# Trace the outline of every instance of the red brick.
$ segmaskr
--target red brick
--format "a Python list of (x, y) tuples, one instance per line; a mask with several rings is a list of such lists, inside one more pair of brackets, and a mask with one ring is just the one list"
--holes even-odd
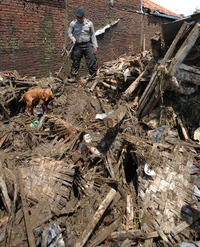
[[(15, 69), (22, 75), (35, 76), (40, 77), (49, 75), (50, 72), (58, 71), (62, 63), (62, 59), (61, 55), (64, 42), (69, 39), (66, 36), (69, 23), (74, 19), (74, 10), (80, 6), (84, 6), (86, 13), (86, 17), (92, 20), (96, 30), (105, 26), (114, 20), (120, 19), (118, 24), (105, 31), (105, 33), (97, 37), (99, 45), (97, 56), (99, 66), (105, 61), (115, 59), (123, 53), (130, 54), (140, 52), (140, 44), (142, 23), (144, 23), (144, 29), (146, 41), (146, 49), (150, 49), (150, 38), (154, 35), (155, 31), (160, 31), (160, 24), (171, 20), (145, 15), (141, 15), (135, 11), (140, 11), (140, 0), (122, 0), (114, 1), (114, 7), (111, 7), (108, 0), (96, 0), (90, 1), (82, 0), (78, 1), (70, 0), (43, 0), (42, 4), (26, 3), (25, 8), (21, 1), (17, 0), (1, 1), (0, 30), (0, 66), (1, 70), (8, 70)], [(65, 2), (67, 2), (67, 15), (66, 17)]]

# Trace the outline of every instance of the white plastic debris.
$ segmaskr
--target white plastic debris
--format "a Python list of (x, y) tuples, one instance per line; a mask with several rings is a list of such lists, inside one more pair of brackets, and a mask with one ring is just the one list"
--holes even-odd
[(86, 134), (83, 136), (83, 140), (87, 143), (91, 143), (92, 141), (92, 136), (91, 138), (90, 134)]
[(150, 166), (150, 164), (146, 163), (144, 167), (144, 171), (147, 175), (151, 176), (155, 176), (156, 175), (155, 171), (149, 168)]
[(53, 223), (49, 226), (45, 227), (44, 232), (43, 230), (42, 237), (41, 246), (58, 247), (66, 247), (66, 246), (63, 239), (61, 229), (58, 223), (56, 222), (54, 223)]
[(124, 74), (124, 82), (128, 81), (127, 80), (127, 77), (131, 75), (130, 72), (129, 68), (128, 68), (124, 71), (123, 76)]
[(103, 113), (101, 114), (96, 114), (95, 120), (96, 119), (100, 119), (101, 120), (108, 116), (107, 114)]
[(95, 36), (102, 35), (100, 34), (105, 33), (106, 29), (110, 28), (116, 24), (121, 20), (119, 19), (115, 21), (114, 21), (100, 29), (99, 29), (95, 32)]
[(113, 8), (114, 4), (114, 0), (110, 0), (110, 4)]

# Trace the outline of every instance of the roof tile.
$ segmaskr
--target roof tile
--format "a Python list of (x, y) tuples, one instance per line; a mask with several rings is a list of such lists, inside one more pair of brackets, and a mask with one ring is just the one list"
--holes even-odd
[(150, 9), (151, 12), (157, 11), (162, 14), (166, 14), (167, 15), (180, 17), (181, 16), (177, 14), (169, 10), (168, 10), (165, 8), (149, 0), (143, 0), (143, 7), (146, 8)]

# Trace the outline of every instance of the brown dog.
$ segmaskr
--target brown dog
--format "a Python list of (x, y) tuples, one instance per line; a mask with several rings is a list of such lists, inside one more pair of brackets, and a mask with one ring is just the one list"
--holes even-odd
[(54, 95), (51, 90), (50, 88), (46, 88), (48, 89), (44, 89), (44, 96), (45, 98), (43, 106), (42, 104), (43, 110), (44, 112), (45, 109), (45, 107), (46, 109), (48, 105), (51, 100), (54, 99)]
[(54, 99), (54, 95), (51, 90), (50, 88), (46, 88), (48, 89), (44, 89), (45, 99), (46, 99), (48, 100), (44, 100), (46, 101)]
[(26, 106), (25, 113), (26, 111), (28, 115), (33, 114), (33, 110), (34, 106), (38, 103), (42, 106), (44, 112), (45, 109), (43, 108), (47, 107), (48, 102), (52, 99), (54, 98), (54, 96), (51, 90), (52, 89), (47, 88), (47, 89), (38, 88), (34, 88), (29, 90), (25, 93), (24, 93), (19, 101), (23, 100), (23, 98), (26, 102)]

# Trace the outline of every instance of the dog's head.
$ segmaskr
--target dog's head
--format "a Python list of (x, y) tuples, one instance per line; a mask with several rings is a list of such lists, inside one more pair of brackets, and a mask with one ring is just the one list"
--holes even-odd
[(54, 98), (54, 94), (52, 92), (50, 88), (48, 88), (44, 90), (43, 95), (45, 101), (46, 101), (50, 100)]

